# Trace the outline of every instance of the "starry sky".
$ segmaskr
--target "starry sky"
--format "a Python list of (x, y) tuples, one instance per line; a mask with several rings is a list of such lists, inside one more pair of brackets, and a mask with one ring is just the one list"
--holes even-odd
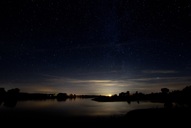
[(31, 92), (52, 93), (65, 92), (69, 94), (93, 94), (106, 95), (129, 91), (133, 93), (137, 91), (145, 93), (158, 92), (164, 87), (174, 90), (181, 89), (191, 84), (191, 0), (0, 0), (0, 86), (6, 89), (17, 88), (24, 92)]

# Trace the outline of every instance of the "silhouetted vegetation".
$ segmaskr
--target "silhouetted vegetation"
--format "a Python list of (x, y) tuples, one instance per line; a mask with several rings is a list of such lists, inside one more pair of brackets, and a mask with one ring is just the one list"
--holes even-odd
[(125, 101), (129, 102), (134, 101), (147, 101), (156, 102), (160, 102), (164, 103), (164, 106), (167, 107), (172, 107), (172, 103), (174, 103), (178, 104), (182, 106), (186, 106), (185, 105), (189, 107), (191, 106), (191, 86), (187, 86), (181, 90), (178, 90), (170, 92), (168, 88), (161, 88), (161, 92), (147, 94), (139, 93), (141, 92), (136, 92), (132, 94), (131, 95), (129, 91), (119, 93), (119, 95), (115, 94), (112, 96), (111, 97), (107, 96), (100, 96), (92, 99), (92, 100), (97, 101), (105, 102), (118, 101)]
[(20, 91), (18, 88), (14, 88), (16, 89), (11, 89), (6, 92), (3, 93), (4, 97), (3, 95), (4, 106), (11, 107), (15, 107), (17, 103), (18, 97), (18, 95)]
[(16, 88), (5, 91), (5, 89), (4, 88), (0, 88), (0, 104), (4, 104), (4, 106), (10, 107), (14, 107), (16, 104), (18, 100), (42, 100), (53, 99), (57, 99), (57, 101), (65, 101), (68, 99), (83, 98), (92, 98), (92, 100), (97, 101), (104, 102), (108, 102), (125, 101), (129, 103), (132, 101), (137, 101), (139, 104), (139, 101), (143, 101), (160, 102), (164, 103), (164, 107), (168, 107), (168, 108), (172, 107), (172, 103), (175, 103), (181, 106), (185, 106), (190, 107), (191, 105), (191, 86), (187, 86), (181, 90), (176, 90), (169, 92), (171, 91), (167, 88), (161, 88), (160, 92), (147, 94), (142, 93), (137, 91), (134, 93), (130, 94), (130, 92), (128, 91), (124, 92), (120, 92), (117, 96), (117, 94), (112, 95), (111, 97), (107, 96), (99, 95), (79, 95), (63, 93), (53, 94), (32, 93), (20, 92), (20, 89)]
[(65, 101), (67, 98), (67, 94), (65, 93), (58, 93), (57, 98), (58, 101)]
[[(145, 101), (160, 102), (164, 103), (164, 108), (171, 108), (171, 109), (156, 108), (144, 109), (140, 109), (134, 110), (129, 112), (123, 116), (113, 117), (112, 116), (107, 118), (101, 117), (102, 118), (94, 117), (96, 118), (90, 117), (66, 117), (63, 115), (54, 115), (51, 113), (39, 113), (34, 111), (26, 113), (25, 112), (21, 113), (14, 113), (16, 115), (12, 118), (8, 117), (13, 114), (11, 113), (2, 112), (0, 116), (1, 121), (16, 121), (14, 120), (20, 121), (24, 119), (23, 116), (27, 117), (27, 121), (32, 122), (30, 121), (35, 121), (39, 123), (46, 124), (49, 126), (49, 124), (57, 124), (65, 122), (65, 124), (68, 123), (68, 125), (72, 126), (72, 124), (83, 124), (83, 126), (92, 127), (99, 127), (105, 125), (105, 127), (114, 127), (112, 126), (120, 127), (124, 127), (128, 125), (132, 125), (137, 126), (138, 124), (142, 125), (144, 124), (135, 122), (141, 122), (146, 123), (146, 127), (151, 122), (159, 125), (170, 124), (171, 127), (174, 124), (181, 124), (181, 126), (185, 125), (185, 126), (189, 125), (188, 118), (187, 118), (191, 113), (190, 107), (191, 103), (191, 86), (187, 86), (181, 90), (176, 90), (170, 92), (168, 88), (161, 88), (160, 92), (147, 94), (142, 93), (137, 91), (137, 92), (131, 94), (129, 91), (124, 92), (120, 92), (119, 95), (115, 94), (110, 97), (109, 96), (95, 95), (79, 95), (63, 93), (53, 94), (29, 93), (20, 92), (18, 88), (11, 89), (6, 92), (4, 88), (0, 88), (0, 103), (7, 107), (14, 107), (17, 103), (18, 100), (38, 100), (55, 99), (58, 101), (64, 101), (68, 99), (83, 98), (90, 98), (95, 101), (110, 102), (120, 101), (124, 101), (129, 103), (132, 101), (137, 101), (139, 104), (139, 101)], [(185, 107), (179, 107), (174, 109), (172, 107), (172, 103), (176, 103), (182, 106), (187, 106)], [(93, 126), (88, 126), (89, 122), (93, 124)]]
[(5, 89), (4, 88), (0, 88), (0, 105), (2, 104), (7, 107), (14, 107), (17, 103), (17, 101), (30, 100), (42, 100), (53, 99), (57, 99), (57, 101), (65, 101), (67, 99), (75, 99), (76, 97), (76, 95), (75, 94), (71, 94), (69, 95), (66, 93), (51, 94), (35, 93), (20, 92), (20, 89), (16, 88), (5, 91)]

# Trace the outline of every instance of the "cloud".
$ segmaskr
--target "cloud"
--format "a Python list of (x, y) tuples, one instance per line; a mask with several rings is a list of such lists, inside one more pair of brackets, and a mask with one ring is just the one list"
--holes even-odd
[(69, 84), (86, 86), (86, 85), (90, 86), (92, 85), (107, 86), (123, 86), (122, 84), (126, 83), (126, 81), (122, 80), (118, 80), (102, 79), (75, 79), (71, 78), (59, 77), (55, 78), (55, 77), (51, 79), (48, 79), (49, 82), (53, 83), (69, 85)]
[[(43, 74), (41, 78), (36, 80), (30, 79), (25, 80), (27, 81), (7, 82), (1, 83), (1, 86), (5, 86), (8, 89), (15, 87), (17, 87), (21, 89), (21, 91), (32, 92), (40, 92), (49, 93), (53, 92), (56, 93), (61, 92), (80, 94), (117, 94), (121, 92), (128, 91), (132, 93), (136, 92), (137, 91), (145, 93), (155, 92), (159, 92), (162, 87), (166, 87), (170, 89), (171, 90), (181, 89), (185, 87), (186, 86), (191, 84), (191, 76), (176, 76), (172, 75), (170, 76), (162, 75), (161, 77), (157, 77), (152, 75), (147, 76), (147, 75), (131, 76), (126, 75), (126, 77), (119, 75), (118, 77), (106, 78), (101, 76), (93, 77), (95, 78), (89, 77), (69, 77), (50, 75)], [(34, 81), (30, 82), (30, 80)]]
[(141, 72), (149, 74), (168, 74), (177, 73), (177, 71), (173, 70), (144, 70)]
[(70, 78), (62, 77), (58, 77), (54, 76), (54, 77), (47, 79), (48, 84), (49, 83), (52, 83), (66, 85), (77, 85), (86, 86), (97, 85), (101, 87), (102, 86), (117, 86), (115, 87), (124, 86), (128, 87), (131, 86), (133, 87), (138, 86), (142, 86), (152, 84), (157, 84), (174, 83), (180, 83), (191, 82), (191, 76), (176, 76), (178, 77), (172, 76), (154, 77), (146, 77), (130, 78), (126, 77), (117, 79), (87, 79), (83, 78), (83, 79)]
[(189, 76), (175, 77), (167, 77), (163, 76), (165, 77), (144, 77), (140, 78), (128, 79), (132, 81), (141, 82), (141, 81), (144, 82), (149, 82), (158, 81), (156, 82), (161, 81), (169, 81), (167, 80), (171, 81), (186, 80), (187, 80), (191, 79), (191, 77)]

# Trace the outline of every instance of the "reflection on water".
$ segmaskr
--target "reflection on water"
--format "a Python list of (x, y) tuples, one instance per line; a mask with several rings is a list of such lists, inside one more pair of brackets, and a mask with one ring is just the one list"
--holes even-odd
[(1, 103), (0, 110), (1, 111), (27, 111), (42, 112), (46, 112), (50, 113), (59, 114), (66, 116), (102, 116), (121, 115), (125, 114), (128, 112), (135, 109), (150, 108), (160, 108), (164, 107), (164, 104), (163, 103), (143, 102), (129, 102), (131, 103), (125, 102), (99, 102), (93, 101), (89, 98), (85, 99), (76, 98), (78, 99), (72, 100), (68, 100), (61, 102), (56, 101), (58, 100), (39, 100), (21, 101), (17, 101), (17, 103), (15, 107), (13, 108), (7, 107), (2, 104)]

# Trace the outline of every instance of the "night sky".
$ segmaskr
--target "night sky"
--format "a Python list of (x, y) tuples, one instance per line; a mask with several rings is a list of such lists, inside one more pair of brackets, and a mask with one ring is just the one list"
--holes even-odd
[(145, 93), (159, 92), (161, 88), (165, 87), (171, 90), (179, 90), (191, 84), (191, 0), (0, 0), (0, 87), (4, 87), (5, 89), (18, 88), (23, 92), (33, 92), (52, 93), (65, 92), (69, 94), (100, 94), (106, 95), (129, 91), (133, 93), (137, 91)]

